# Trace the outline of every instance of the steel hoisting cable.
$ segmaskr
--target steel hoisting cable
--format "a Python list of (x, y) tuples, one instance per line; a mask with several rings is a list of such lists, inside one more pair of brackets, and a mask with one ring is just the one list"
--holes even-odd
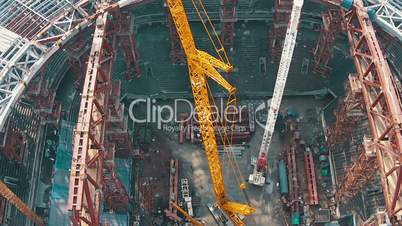
[(209, 25), (211, 27), (214, 34), (213, 35), (215, 36), (218, 43), (215, 42), (207, 26), (195, 1), (196, 0), (192, 0), (192, 3), (196, 11), (199, 18), (202, 23), (205, 30), (213, 46), (221, 61), (227, 64), (230, 64), (230, 62), (226, 52), (223, 45), (209, 16), (202, 1), (203, 0), (198, 0), (199, 4), (201, 5), (203, 14), (205, 15)]
[[(232, 144), (233, 135), (233, 131), (231, 134), (231, 138), (229, 139), (227, 135), (226, 128), (226, 123), (224, 127), (220, 121), (220, 128), (223, 128), (223, 135), (219, 128), (218, 133), (224, 147), (224, 153), (227, 157), (229, 161), (229, 163), (234, 174), (239, 187), (243, 184), (244, 179), (237, 161), (235, 158), (231, 144)], [(230, 96), (234, 96), (234, 101), (237, 102), (236, 100), (237, 100), (236, 96), (233, 94), (229, 94), (229, 97), (228, 102), (230, 102)], [(211, 96), (212, 102), (214, 106), (217, 106), (215, 101), (212, 95)], [(206, 83), (210, 94), (212, 94), (212, 92), (208, 83)]]

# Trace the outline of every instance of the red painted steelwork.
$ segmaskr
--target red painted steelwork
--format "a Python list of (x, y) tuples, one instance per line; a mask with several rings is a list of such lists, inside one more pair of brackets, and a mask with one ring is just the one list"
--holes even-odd
[(312, 71), (317, 74), (325, 76), (329, 73), (331, 68), (327, 65), (333, 56), (333, 50), (335, 43), (337, 34), (341, 31), (342, 24), (341, 18), (341, 14), (339, 9), (331, 9), (326, 12), (322, 14), (322, 19), (323, 23), (321, 27), (320, 34), (317, 44), (313, 53), (313, 62)]
[(281, 56), (283, 45), (284, 38), (286, 34), (287, 27), (293, 4), (293, 0), (276, 0), (275, 2), (272, 26), (269, 31), (268, 38), (268, 45), (269, 55), (272, 62), (279, 62)]
[(362, 82), (362, 91), (365, 103), (377, 157), (377, 161), (381, 174), (386, 205), (389, 216), (401, 215), (402, 206), (402, 202), (400, 194), (402, 179), (402, 168), (399, 161), (402, 157), (402, 136), (401, 132), (402, 116), (402, 110), (400, 96), (395, 85), (388, 63), (384, 57), (375, 34), (375, 32), (365, 8), (354, 6), (352, 10), (344, 13), (344, 17), (351, 51), (359, 78)]
[[(186, 60), (184, 52), (176, 30), (175, 26), (171, 17), (171, 16), (170, 12), (167, 12), (167, 18), (168, 25), (170, 37), (171, 47), (170, 53), (170, 57), (172, 64), (185, 64)], [(167, 6), (166, 8), (167, 11), (169, 10)]]
[(309, 194), (308, 200), (308, 204), (313, 205), (317, 205), (319, 204), (319, 200), (317, 188), (315, 171), (315, 167), (313, 159), (313, 155), (312, 152), (305, 152), (304, 155), (305, 175), (306, 173), (307, 186)]
[(106, 114), (107, 109), (106, 107), (108, 96), (108, 92), (99, 92), (100, 85), (107, 84), (110, 80), (110, 73), (108, 73), (111, 69), (113, 56), (111, 51), (111, 47), (107, 45), (107, 36), (106, 32), (108, 24), (107, 13), (98, 17), (95, 31), (84, 84), (78, 121), (74, 131), (73, 150), (73, 157), (71, 169), (68, 205), (69, 210), (73, 210), (72, 222), (89, 222), (90, 225), (96, 225), (100, 224), (99, 216), (100, 212), (101, 198), (100, 190), (103, 183), (103, 161), (105, 149), (103, 144)]
[(238, 1), (239, 0), (222, 0), (221, 3), (221, 39), (226, 49), (230, 49), (233, 48), (234, 44), (235, 32), (236, 12), (236, 8)]
[(118, 22), (119, 26), (118, 36), (120, 41), (120, 45), (123, 51), (124, 58), (127, 68), (126, 75), (126, 79), (130, 81), (132, 74), (136, 74), (138, 78), (142, 72), (140, 65), (139, 51), (138, 50), (135, 39), (133, 23), (133, 18), (130, 14), (130, 12), (122, 12), (119, 16)]

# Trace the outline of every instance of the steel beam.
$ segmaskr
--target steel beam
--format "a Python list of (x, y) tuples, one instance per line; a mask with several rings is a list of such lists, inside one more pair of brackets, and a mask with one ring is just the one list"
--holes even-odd
[(20, 199), (1, 181), (0, 182), (0, 195), (3, 197), (10, 203), (14, 206), (22, 213), (26, 216), (38, 226), (43, 226), (46, 224), (45, 223), (41, 217), (40, 217), (31, 209)]
[(366, 221), (361, 224), (363, 226), (391, 226), (391, 223), (385, 211), (380, 211), (375, 214), (375, 215), (371, 217)]
[(362, 146), (360, 155), (353, 165), (346, 170), (346, 175), (343, 179), (338, 187), (337, 191), (335, 196), (338, 201), (345, 201), (353, 197), (359, 193), (371, 180), (374, 176), (378, 168), (376, 162), (376, 158), (373, 147), (373, 143), (371, 139), (365, 138)]
[(331, 69), (328, 65), (329, 61), (333, 58), (333, 48), (335, 44), (337, 34), (340, 32), (342, 27), (341, 22), (341, 17), (339, 9), (331, 9), (322, 14), (322, 19), (323, 23), (321, 27), (320, 34), (317, 44), (313, 52), (313, 66), (312, 70), (313, 72), (322, 76), (327, 76)]
[(401, 43), (402, 41), (402, 1), (400, 0), (385, 0), (387, 1), (383, 1), (378, 5), (374, 6), (375, 10), (375, 16), (376, 14), (375, 20), (382, 28), (392, 36), (396, 37)]
[(319, 200), (317, 188), (315, 169), (314, 161), (312, 152), (309, 152), (305, 151), (304, 154), (304, 160), (305, 172), (307, 183), (307, 189), (309, 193), (308, 200), (309, 201), (307, 201), (309, 205), (317, 205), (319, 204)]
[(99, 87), (103, 84), (110, 84), (111, 78), (111, 70), (113, 62), (113, 53), (111, 48), (107, 48), (108, 44), (107, 27), (109, 24), (107, 11), (96, 20), (96, 27), (86, 73), (83, 91), (81, 97), (81, 102), (79, 116), (77, 124), (74, 130), (73, 147), (73, 158), (71, 166), (71, 170), (69, 190), (68, 209), (72, 211), (75, 221), (82, 222), (90, 221), (90, 225), (99, 225), (100, 221), (99, 216), (100, 212), (101, 198), (100, 190), (102, 189), (103, 181), (103, 165), (105, 153), (104, 139), (106, 114), (108, 101), (108, 92), (98, 92)]
[(133, 18), (129, 12), (121, 12), (119, 16), (119, 30), (117, 34), (119, 38), (119, 43), (122, 48), (125, 62), (127, 67), (126, 75), (126, 79), (130, 81), (132, 74), (134, 74), (139, 78), (142, 72), (141, 72), (139, 53), (136, 43), (135, 39)]
[(237, 19), (236, 16), (236, 12), (237, 12), (236, 8), (238, 1), (239, 0), (222, 0), (221, 3), (221, 33), (220, 37), (226, 49), (231, 49), (234, 47), (235, 29), (235, 23)]
[(107, 144), (106, 147), (107, 152), (103, 166), (103, 179), (104, 185), (103, 183), (102, 189), (104, 196), (104, 203), (105, 211), (109, 211), (112, 210), (116, 213), (127, 213), (129, 200), (127, 191), (126, 189), (120, 180), (118, 176), (114, 165), (115, 155), (115, 145), (111, 144)]
[(284, 39), (286, 32), (292, 9), (293, 4), (293, 0), (277, 0), (275, 1), (272, 25), (269, 31), (268, 36), (268, 45), (269, 55), (272, 62), (279, 62), (281, 56), (283, 45)]

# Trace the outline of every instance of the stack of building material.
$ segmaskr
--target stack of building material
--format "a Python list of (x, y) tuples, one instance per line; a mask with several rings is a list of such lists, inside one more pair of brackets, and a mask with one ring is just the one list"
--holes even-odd
[(106, 136), (109, 142), (115, 145), (116, 157), (122, 158), (126, 158), (133, 155), (133, 146), (131, 136), (128, 130), (128, 118), (124, 114), (125, 109), (124, 104), (120, 103), (121, 85), (121, 80), (112, 82), (111, 92), (109, 97), (108, 110), (108, 117), (106, 123), (107, 130), (106, 131)]
[(36, 113), (42, 117), (41, 123), (49, 123), (58, 124), (61, 114), (61, 105), (55, 101), (56, 92), (52, 89), (51, 89), (49, 81), (46, 79), (45, 74), (41, 73), (33, 80), (28, 88), (27, 93), (26, 93), (30, 101), (32, 101)]
[(241, 157), (245, 148), (244, 146), (238, 146), (232, 145), (230, 146), (218, 146), (218, 151), (219, 155), (223, 155), (224, 156), (228, 154), (234, 155), (236, 157)]
[(129, 200), (128, 197), (128, 193), (119, 176), (116, 170), (115, 161), (115, 146), (112, 144), (108, 144), (105, 148), (106, 152), (105, 151), (103, 170), (103, 179), (104, 185), (103, 183), (102, 189), (104, 196), (104, 206), (106, 211), (112, 210), (117, 213), (127, 213), (128, 209), (128, 204)]
[(288, 177), (289, 183), (289, 196), (290, 206), (292, 217), (291, 215), (292, 220), (292, 224), (298, 224), (299, 218), (300, 215), (299, 210), (300, 206), (299, 189), (299, 184), (297, 176), (296, 154), (296, 148), (295, 146), (291, 146), (288, 150), (287, 155), (288, 166), (289, 178)]
[(172, 202), (174, 203), (178, 203), (178, 189), (179, 161), (176, 159), (171, 159), (170, 162), (170, 170), (169, 191), (169, 205), (168, 209), (165, 210), (165, 213), (168, 218), (173, 221), (179, 221), (183, 220), (177, 215), (177, 209), (173, 207)]
[(192, 199), (189, 188), (188, 179), (184, 178), (182, 179), (181, 180), (181, 192), (183, 200), (184, 200), (187, 211), (187, 212), (190, 216), (194, 216), (192, 204)]
[(179, 143), (182, 144), (183, 144), (185, 140), (190, 141), (192, 144), (194, 141), (194, 132), (195, 134), (194, 128), (194, 124), (193, 122), (194, 120), (186, 114), (182, 114), (178, 117), (180, 118), (179, 125)]
[(305, 175), (306, 173), (307, 186), (309, 194), (309, 197), (307, 203), (310, 205), (317, 205), (319, 204), (317, 186), (316, 182), (315, 167), (313, 159), (313, 155), (311, 151), (306, 150), (304, 153)]

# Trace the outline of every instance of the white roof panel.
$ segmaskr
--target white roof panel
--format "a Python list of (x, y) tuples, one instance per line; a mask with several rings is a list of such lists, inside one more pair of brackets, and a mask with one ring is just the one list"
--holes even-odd
[(0, 54), (6, 51), (14, 44), (16, 39), (20, 38), (20, 36), (13, 32), (12, 32), (5, 28), (0, 26)]

